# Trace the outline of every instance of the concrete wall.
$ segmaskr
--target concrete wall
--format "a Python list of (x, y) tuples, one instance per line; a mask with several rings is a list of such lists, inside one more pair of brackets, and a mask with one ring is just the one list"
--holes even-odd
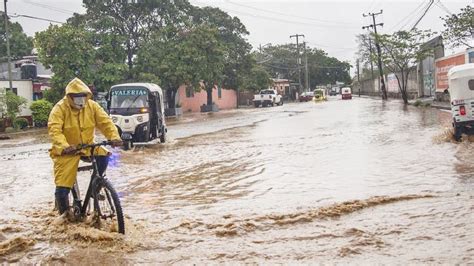
[[(182, 112), (200, 112), (200, 108), (203, 104), (207, 104), (207, 94), (205, 90), (201, 90), (200, 92), (195, 92), (191, 97), (187, 97), (186, 92), (186, 86), (182, 85), (178, 90), (177, 98), (177, 102), (181, 104)], [(236, 108), (237, 104), (237, 96), (236, 91), (233, 90), (221, 89), (221, 98), (218, 97), (218, 90), (216, 86), (213, 91), (213, 101), (221, 110), (230, 109)]]
[[(12, 86), (17, 89), (17, 95), (22, 97), (26, 99), (27, 103), (20, 113), (20, 116), (31, 116), (31, 112), (29, 108), (31, 104), (33, 101), (33, 82), (30, 80), (14, 80)], [(9, 81), (1, 80), (0, 81), (0, 88), (9, 88)]]
[[(361, 80), (359, 85), (355, 85), (353, 89), (353, 94), (358, 94), (360, 89), (362, 95), (377, 96), (381, 96), (381, 90), (379, 90), (379, 83), (378, 78), (374, 78), (376, 79)], [(401, 94), (399, 90), (398, 83), (394, 73), (385, 76), (385, 83), (387, 91), (388, 98), (401, 98)], [(410, 74), (407, 86), (407, 90), (408, 98), (413, 99), (419, 96), (419, 84), (417, 76), (416, 70), (412, 70)]]

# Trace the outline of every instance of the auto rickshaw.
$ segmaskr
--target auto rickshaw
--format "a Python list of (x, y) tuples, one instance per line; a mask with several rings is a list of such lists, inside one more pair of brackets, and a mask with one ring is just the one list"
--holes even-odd
[(112, 86), (109, 92), (108, 99), (108, 105), (109, 113), (114, 123), (117, 127), (124, 143), (124, 149), (130, 149), (134, 143), (145, 143), (158, 138), (162, 144), (166, 141), (166, 134), (167, 130), (165, 120), (163, 100), (163, 93), (161, 89), (158, 85), (149, 83), (127, 83)]
[(316, 102), (324, 101), (327, 100), (326, 93), (324, 89), (316, 89), (313, 91), (314, 97), (313, 95), (313, 100)]
[(346, 99), (352, 99), (352, 97), (351, 88), (349, 87), (345, 87), (341, 89), (341, 97), (343, 100)]
[(448, 91), (450, 95), (451, 111), (453, 119), (454, 137), (456, 141), (460, 140), (463, 133), (471, 135), (474, 134), (474, 63), (467, 64), (456, 66), (451, 68), (448, 73)]

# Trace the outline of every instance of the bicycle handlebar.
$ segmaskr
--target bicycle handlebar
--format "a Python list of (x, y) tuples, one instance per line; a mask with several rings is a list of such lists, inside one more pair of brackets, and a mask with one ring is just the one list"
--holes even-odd
[(102, 142), (91, 144), (82, 144), (78, 145), (78, 146), (77, 150), (79, 151), (86, 148), (98, 147), (101, 146), (112, 145), (113, 142), (111, 141), (102, 141)]

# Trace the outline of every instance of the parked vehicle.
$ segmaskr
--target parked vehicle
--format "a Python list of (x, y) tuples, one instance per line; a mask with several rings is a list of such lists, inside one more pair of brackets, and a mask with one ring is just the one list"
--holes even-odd
[(342, 91), (341, 94), (343, 100), (346, 99), (352, 99), (352, 97), (351, 88), (347, 87), (343, 87), (341, 91)]
[(313, 93), (314, 95), (314, 101), (318, 102), (319, 101), (323, 101), (327, 100), (327, 98), (326, 93), (324, 89), (315, 89)]
[(165, 120), (163, 100), (163, 94), (161, 89), (158, 85), (149, 83), (128, 83), (112, 86), (109, 93), (108, 104), (110, 116), (117, 127), (124, 143), (124, 148), (128, 149), (132, 147), (134, 142), (148, 142), (154, 139), (159, 138), (162, 144), (166, 141), (166, 134), (167, 130)]
[(299, 96), (299, 100), (300, 102), (304, 102), (311, 101), (312, 100), (314, 96), (313, 92), (304, 92)]
[(283, 105), (283, 101), (282, 96), (278, 94), (276, 90), (270, 89), (266, 89), (268, 90), (261, 90), (258, 94), (254, 95), (254, 106), (257, 107), (262, 106), (262, 107), (278, 105)]
[(463, 133), (468, 134), (474, 134), (474, 63), (470, 63), (453, 67), (448, 71), (448, 90), (450, 95), (451, 111), (453, 119), (454, 137), (456, 141), (460, 140)]
[(329, 95), (332, 96), (337, 96), (339, 92), (339, 88), (337, 87), (332, 87), (329, 92)]

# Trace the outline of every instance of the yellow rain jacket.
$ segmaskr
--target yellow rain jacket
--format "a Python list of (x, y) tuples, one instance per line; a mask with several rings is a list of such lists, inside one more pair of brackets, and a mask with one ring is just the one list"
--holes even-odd
[[(94, 143), (95, 131), (97, 127), (108, 140), (121, 140), (117, 129), (110, 118), (100, 105), (92, 100), (92, 94), (89, 88), (80, 79), (75, 78), (66, 87), (66, 96), (53, 107), (48, 120), (48, 133), (52, 141), (52, 147), (49, 152), (54, 164), (54, 173), (56, 186), (66, 187), (71, 188), (76, 180), (77, 169), (80, 159), (80, 155), (61, 155), (62, 151), (69, 146), (76, 146), (80, 144), (90, 144)], [(72, 99), (67, 95), (72, 93), (85, 93), (88, 95), (85, 107), (79, 110), (72, 107)], [(101, 147), (95, 151), (95, 155), (107, 155), (108, 151)], [(84, 155), (89, 156), (91, 151), (84, 151)]]

